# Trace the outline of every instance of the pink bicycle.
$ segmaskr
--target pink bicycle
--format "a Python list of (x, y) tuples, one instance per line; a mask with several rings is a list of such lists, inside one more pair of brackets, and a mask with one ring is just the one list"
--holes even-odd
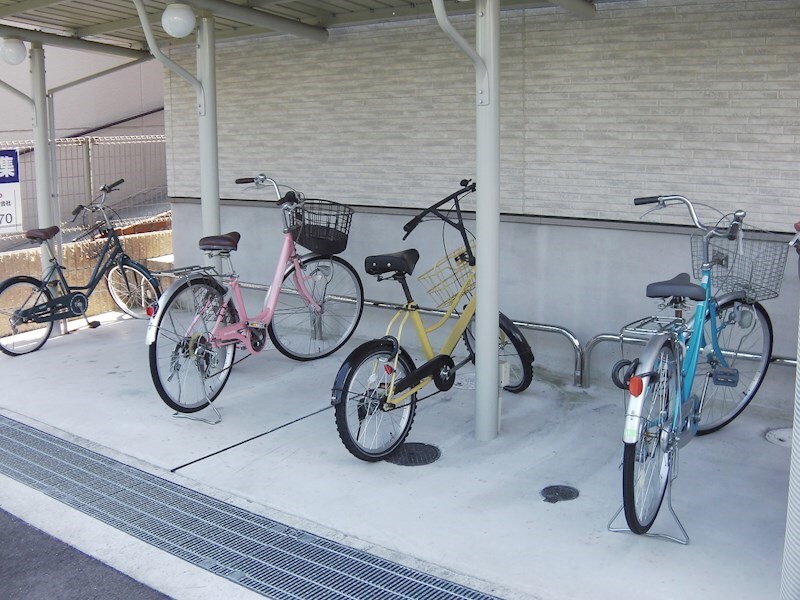
[[(283, 245), (262, 311), (254, 316), (248, 316), (243, 299), (242, 286), (231, 262), (231, 253), (237, 249), (241, 234), (234, 232), (201, 238), (199, 242), (200, 249), (223, 260), (228, 272), (220, 275), (213, 267), (189, 267), (179, 271), (180, 278), (168, 288), (150, 310), (151, 318), (146, 337), (152, 379), (160, 396), (169, 407), (181, 413), (194, 413), (210, 405), (221, 392), (231, 373), (237, 348), (257, 355), (266, 348), (267, 336), (283, 355), (301, 361), (325, 357), (339, 349), (354, 333), (363, 312), (363, 287), (357, 272), (348, 262), (337, 256), (346, 247), (352, 211), (349, 207), (329, 201), (307, 199), (292, 189), (281, 197), (278, 184), (263, 173), (255, 177), (237, 179), (235, 183), (274, 188), (283, 219)], [(308, 254), (298, 255), (296, 244), (311, 250)]]

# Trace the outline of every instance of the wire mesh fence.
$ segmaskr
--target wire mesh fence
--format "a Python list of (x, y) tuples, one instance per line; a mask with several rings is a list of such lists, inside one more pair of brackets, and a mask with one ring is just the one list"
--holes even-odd
[[(91, 217), (97, 213), (81, 212), (73, 223), (72, 211), (78, 204), (87, 205), (102, 185), (124, 178), (124, 183), (108, 196), (105, 203), (127, 254), (153, 271), (170, 267), (169, 256), (172, 251), (170, 203), (167, 194), (165, 136), (129, 136), (125, 137), (86, 137), (55, 140), (56, 184), (54, 195), (53, 215), (57, 215), (62, 234), (59, 260), (65, 266), (69, 284), (80, 286), (88, 282), (97, 263), (97, 255), (105, 239), (98, 239)], [(42, 269), (39, 244), (33, 244), (20, 232), (0, 234), (0, 282), (14, 275), (41, 277)], [(0, 141), (0, 149), (17, 149), (19, 157), (22, 226), (25, 230), (49, 225), (38, 220), (33, 141)], [(91, 295), (87, 316), (117, 309), (104, 285)]]
[[(167, 194), (165, 135), (144, 136), (64, 138), (55, 140), (55, 157), (56, 181), (54, 214), (59, 214), (59, 224), (67, 242), (78, 236), (88, 224), (82, 221), (72, 222), (72, 210), (79, 204), (87, 204), (102, 185), (124, 178), (125, 182), (118, 191), (109, 195), (107, 201), (120, 225), (129, 227), (144, 222), (168, 222), (170, 207)], [(17, 149), (19, 154), (19, 169), (22, 200), (22, 222), (24, 230), (47, 225), (38, 222), (33, 140), (17, 141), (0, 141), (0, 149)], [(22, 233), (0, 235), (0, 251), (30, 248)]]

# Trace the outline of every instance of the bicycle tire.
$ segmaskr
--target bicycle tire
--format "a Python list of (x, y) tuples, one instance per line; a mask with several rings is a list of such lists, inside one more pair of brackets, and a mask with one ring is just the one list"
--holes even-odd
[(5, 354), (11, 356), (17, 356), (33, 352), (41, 348), (50, 337), (54, 325), (53, 321), (39, 323), (33, 322), (23, 323), (18, 321), (17, 311), (23, 308), (29, 308), (54, 299), (53, 294), (41, 280), (28, 276), (16, 276), (6, 280), (0, 284), (0, 350)]
[(731, 299), (719, 305), (716, 311), (716, 318), (719, 345), (729, 367), (737, 369), (739, 382), (734, 386), (717, 384), (712, 375), (713, 369), (720, 364), (719, 358), (712, 350), (710, 340), (710, 316), (707, 316), (704, 328), (707, 352), (701, 349), (694, 380), (693, 393), (700, 395), (707, 379), (708, 385), (697, 428), (698, 435), (704, 435), (717, 431), (731, 422), (744, 411), (761, 386), (769, 366), (773, 343), (773, 333), (771, 321), (766, 311), (760, 303), (750, 303)]
[[(534, 357), (532, 349), (521, 331), (505, 314), (499, 313), (499, 348), (498, 352), (499, 360), (507, 362), (509, 366), (509, 382), (503, 389), (512, 393), (520, 393), (529, 387), (532, 382)], [(463, 338), (474, 362), (475, 347), (474, 332), (475, 321), (473, 317), (464, 332)]]
[(304, 361), (318, 359), (332, 354), (348, 341), (355, 331), (363, 312), (363, 285), (356, 271), (349, 263), (337, 256), (313, 256), (301, 259), (300, 264), (308, 291), (323, 310), (318, 313), (312, 309), (300, 293), (294, 278), (296, 267), (292, 267), (285, 273), (276, 309), (267, 328), (271, 341), (282, 354), (295, 360)]
[(145, 267), (134, 262), (124, 262), (113, 266), (106, 274), (106, 282), (109, 293), (115, 303), (120, 309), (131, 317), (143, 319), (148, 317), (147, 309), (150, 304), (155, 303), (160, 295), (160, 290), (152, 275)]
[(670, 475), (671, 467), (673, 402), (678, 401), (678, 371), (675, 353), (670, 342), (666, 340), (661, 342), (652, 364), (640, 365), (636, 374), (657, 373), (657, 376), (645, 376), (647, 380), (643, 393), (644, 398), (637, 443), (624, 443), (623, 464), (623, 504), (626, 521), (631, 531), (638, 534), (647, 533), (655, 520), (663, 501)]
[[(172, 409), (181, 413), (193, 413), (204, 409), (218, 397), (229, 377), (235, 356), (235, 344), (229, 344), (219, 347), (212, 347), (208, 341), (223, 302), (224, 289), (216, 280), (206, 277), (200, 277), (181, 283), (170, 297), (157, 318), (155, 338), (149, 347), (149, 360), (152, 380), (161, 399)], [(238, 321), (235, 309), (229, 307), (223, 322), (230, 323)]]
[[(340, 439), (351, 454), (364, 461), (373, 462), (386, 459), (399, 449), (409, 434), (414, 419), (416, 407), (416, 393), (409, 396), (401, 407), (386, 411), (382, 410), (385, 402), (381, 392), (386, 390), (391, 376), (386, 366), (395, 364), (394, 346), (383, 340), (372, 340), (356, 348), (343, 363), (336, 377), (334, 388), (335, 420)], [(401, 347), (397, 361), (397, 381), (414, 370), (414, 363), (410, 356)]]

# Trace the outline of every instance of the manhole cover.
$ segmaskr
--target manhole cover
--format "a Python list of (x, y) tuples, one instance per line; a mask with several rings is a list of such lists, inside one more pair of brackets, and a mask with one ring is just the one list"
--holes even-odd
[(541, 490), (541, 494), (543, 497), (545, 502), (554, 503), (561, 501), (565, 501), (572, 500), (578, 497), (579, 491), (574, 487), (563, 485), (555, 485), (549, 486)]
[(780, 429), (769, 430), (766, 434), (766, 440), (778, 446), (790, 448), (792, 440), (792, 428), (784, 428)]
[(434, 462), (441, 456), (441, 452), (438, 447), (429, 444), (421, 443), (404, 443), (393, 455), (386, 459), (387, 462), (403, 466), (420, 466), (430, 464)]

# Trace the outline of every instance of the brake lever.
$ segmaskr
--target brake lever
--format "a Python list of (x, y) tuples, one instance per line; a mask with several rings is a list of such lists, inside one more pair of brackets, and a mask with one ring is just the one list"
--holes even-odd
[(659, 202), (654, 206), (641, 215), (640, 215), (639, 219), (641, 220), (643, 219), (652, 212), (666, 208), (666, 205), (663, 200), (659, 200)]

